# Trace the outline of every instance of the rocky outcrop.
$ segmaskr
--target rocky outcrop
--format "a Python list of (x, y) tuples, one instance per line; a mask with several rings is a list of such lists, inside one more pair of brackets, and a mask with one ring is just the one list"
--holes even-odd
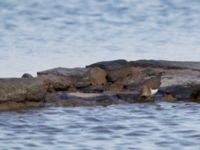
[[(94, 106), (99, 105), (106, 106), (111, 104), (132, 103), (150, 102), (159, 101), (175, 102), (178, 101), (189, 101), (200, 102), (200, 62), (184, 62), (170, 61), (148, 60), (131, 61), (129, 62), (125, 60), (116, 60), (114, 61), (106, 61), (92, 64), (83, 68), (61, 68), (61, 67), (39, 72), (36, 74), (39, 75), (35, 78), (28, 74), (24, 74), (22, 78), (0, 79), (0, 110), (8, 110), (19, 109), (29, 107), (60, 106)], [(153, 91), (158, 91), (156, 94), (153, 94)]]

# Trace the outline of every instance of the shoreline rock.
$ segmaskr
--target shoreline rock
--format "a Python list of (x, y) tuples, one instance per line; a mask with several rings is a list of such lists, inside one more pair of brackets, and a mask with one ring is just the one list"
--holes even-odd
[[(48, 70), (38, 72), (35, 78), (29, 74), (25, 74), (20, 78), (8, 78), (0, 79), (0, 111), (26, 108), (33, 107), (58, 106), (95, 106), (100, 105), (105, 106), (113, 104), (131, 103), (152, 102), (156, 100), (171, 102), (182, 101), (200, 102), (200, 62), (182, 62), (174, 61), (152, 60), (140, 60), (136, 61), (116, 60), (110, 61), (100, 62), (89, 65), (84, 68), (64, 68), (60, 67)], [(153, 88), (154, 80), (152, 79), (160, 77), (160, 82), (158, 88), (158, 92), (156, 95), (146, 94), (142, 94), (142, 87), (146, 87), (146, 92)], [(147, 81), (151, 81), (148, 86), (146, 85)]]
[(6, 79), (0, 79), (0, 102), (13, 101), (17, 102), (24, 101), (34, 101), (39, 102), (37, 101), (42, 101), (45, 95), (46, 91), (44, 81), (37, 78), (10, 78)]

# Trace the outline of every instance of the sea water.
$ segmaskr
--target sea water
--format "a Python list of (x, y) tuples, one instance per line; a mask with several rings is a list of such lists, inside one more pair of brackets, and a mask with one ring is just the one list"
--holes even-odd
[(39, 71), (59, 66), (64, 67), (81, 67), (98, 61), (118, 59), (136, 60), (137, 59), (156, 59), (177, 60), (200, 61), (200, 0), (56, 0), (0, 0), (0, 77), (6, 77), (21, 76), (25, 71), (34, 75)]

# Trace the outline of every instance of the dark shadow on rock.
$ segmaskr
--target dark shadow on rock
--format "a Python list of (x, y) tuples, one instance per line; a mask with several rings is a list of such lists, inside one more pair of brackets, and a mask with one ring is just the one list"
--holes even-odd
[(179, 61), (174, 61), (158, 60), (139, 60), (137, 61), (130, 61), (129, 64), (131, 66), (149, 67), (157, 68), (174, 69), (187, 69), (196, 70), (200, 71), (200, 62), (190, 62), (184, 61), (186, 62), (182, 61), (183, 62)]
[(125, 60), (121, 59), (117, 60), (109, 61), (104, 61), (96, 63), (86, 66), (86, 68), (93, 67), (97, 67), (107, 70), (113, 70), (118, 69), (128, 64), (129, 63)]

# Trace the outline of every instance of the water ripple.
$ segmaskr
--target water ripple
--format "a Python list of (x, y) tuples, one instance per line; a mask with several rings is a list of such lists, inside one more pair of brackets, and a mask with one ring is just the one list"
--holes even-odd
[[(129, 60), (140, 59), (150, 59), (187, 60), (198, 61), (200, 57), (199, 49), (200, 17), (199, 1), (193, 0), (185, 0), (181, 1), (177, 0), (158, 0), (154, 1), (138, 0), (133, 1), (125, 0), (108, 0), (110, 1), (88, 0), (84, 1), (78, 0), (59, 0), (61, 1), (45, 0), (41, 1), (35, 0), (30, 1), (22, 0), (13, 0), (11, 1), (0, 1), (0, 41), (1, 60), (0, 67), (1, 69), (0, 76), (20, 76), (25, 72), (29, 72), (33, 74), (40, 70), (60, 66), (72, 67), (83, 66), (97, 61), (124, 58)], [(175, 50), (177, 55), (173, 55)]]
[(157, 110), (155, 105), (148, 104), (114, 105), (107, 107), (84, 107), (68, 108), (62, 107), (27, 110), (22, 112), (10, 112), (0, 114), (1, 122), (0, 126), (1, 134), (0, 138), (1, 144), (1, 148), (14, 149), (36, 149), (40, 148), (45, 149), (57, 149), (55, 148), (65, 149), (66, 145), (70, 149), (137, 149), (158, 149), (171, 149), (178, 148), (199, 149), (200, 132), (199, 127), (200, 120), (196, 119), (200, 113), (198, 104), (192, 103), (189, 104), (185, 103), (158, 103), (157, 104), (166, 109), (163, 110)]

